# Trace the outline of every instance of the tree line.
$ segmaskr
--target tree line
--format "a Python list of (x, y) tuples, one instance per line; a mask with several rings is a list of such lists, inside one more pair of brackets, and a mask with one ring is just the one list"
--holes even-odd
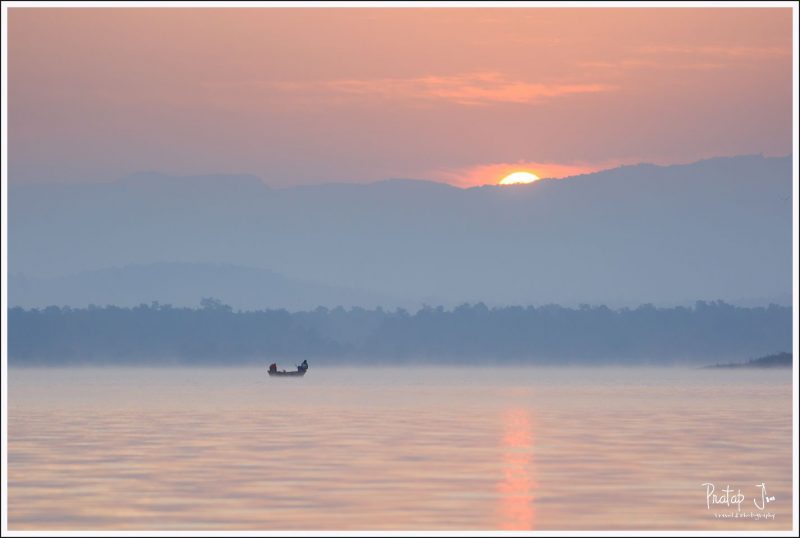
[(53, 306), (41, 309), (10, 308), (8, 314), (8, 345), (10, 365), (97, 363), (110, 364), (232, 364), (252, 361), (289, 362), (302, 358), (331, 362), (401, 363), (407, 361), (544, 363), (567, 364), (738, 360), (792, 349), (792, 308), (775, 305), (764, 307), (738, 307), (719, 301), (699, 301), (692, 307), (659, 308), (648, 304), (633, 309), (583, 305), (575, 309), (556, 305), (489, 307), (482, 303), (466, 304), (448, 310), (441, 307), (425, 307), (413, 313), (404, 310), (324, 308), (298, 312), (279, 310), (237, 311), (215, 299), (204, 299), (199, 308), (182, 308), (156, 303), (129, 308), (111, 306), (79, 308)]

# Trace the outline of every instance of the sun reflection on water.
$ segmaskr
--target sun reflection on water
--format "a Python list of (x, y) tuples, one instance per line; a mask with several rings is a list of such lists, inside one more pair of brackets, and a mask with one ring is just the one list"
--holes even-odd
[(533, 529), (535, 520), (534, 495), (536, 484), (532, 477), (533, 449), (533, 434), (529, 412), (521, 407), (504, 411), (503, 418), (504, 435), (502, 440), (503, 460), (503, 480), (496, 485), (500, 495), (499, 506), (499, 528), (506, 530)]

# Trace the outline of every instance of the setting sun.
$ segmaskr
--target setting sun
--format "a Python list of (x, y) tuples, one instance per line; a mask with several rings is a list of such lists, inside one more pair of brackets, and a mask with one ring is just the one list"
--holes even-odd
[(521, 171), (517, 171), (510, 174), (503, 178), (498, 184), (501, 185), (528, 184), (536, 181), (540, 179), (538, 176), (530, 172)]

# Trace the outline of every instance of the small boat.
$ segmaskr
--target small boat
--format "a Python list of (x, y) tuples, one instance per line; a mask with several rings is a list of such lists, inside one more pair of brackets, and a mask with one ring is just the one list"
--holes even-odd
[(268, 373), (271, 376), (303, 377), (308, 369), (308, 364), (305, 359), (301, 364), (297, 366), (297, 370), (293, 371), (289, 371), (283, 370), (281, 371), (277, 370), (277, 365), (274, 363), (269, 366)]

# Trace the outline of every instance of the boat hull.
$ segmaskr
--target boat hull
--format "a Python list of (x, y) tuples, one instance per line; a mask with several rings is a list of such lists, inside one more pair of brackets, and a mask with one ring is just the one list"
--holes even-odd
[(301, 377), (305, 375), (306, 371), (304, 369), (299, 371), (274, 371), (268, 372), (270, 376), (283, 377)]

